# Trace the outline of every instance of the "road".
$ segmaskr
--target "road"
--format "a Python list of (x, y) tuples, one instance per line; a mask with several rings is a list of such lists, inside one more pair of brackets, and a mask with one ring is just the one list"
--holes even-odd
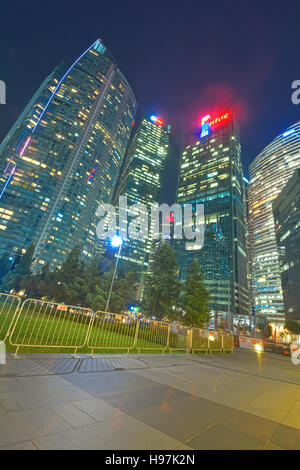
[(239, 350), (232, 355), (194, 356), (178, 355), (174, 356), (150, 355), (133, 356), (107, 355), (91, 359), (87, 355), (74, 360), (65, 355), (25, 355), (18, 361), (9, 356), (7, 366), (0, 366), (0, 449), (9, 449), (187, 449), (300, 449), (300, 367), (292, 364), (290, 358), (274, 355), (270, 353), (259, 354), (253, 351)]

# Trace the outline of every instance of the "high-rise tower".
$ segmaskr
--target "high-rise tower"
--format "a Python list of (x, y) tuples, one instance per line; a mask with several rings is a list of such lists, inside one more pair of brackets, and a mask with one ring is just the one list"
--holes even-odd
[(293, 173), (300, 165), (300, 120), (273, 140), (254, 160), (250, 166), (250, 182), (248, 190), (249, 200), (249, 224), (252, 265), (253, 286), (255, 301), (255, 308), (256, 314), (265, 316), (271, 321), (279, 323), (285, 322), (278, 250), (276, 242), (275, 226), (272, 208), (273, 203)]
[(296, 321), (300, 322), (300, 225), (300, 166), (288, 181), (273, 204), (273, 211), (277, 244), (279, 255), (279, 260), (283, 293), (284, 305), (286, 320)]
[(98, 242), (95, 233), (96, 224), (95, 213), (99, 203), (110, 201), (129, 139), (136, 110), (136, 100), (128, 83), (117, 66), (116, 62), (101, 40), (96, 40), (74, 63), (69, 69), (62, 64), (46, 79), (3, 142), (0, 149), (0, 254), (7, 253), (12, 256), (33, 242), (35, 247), (36, 268), (48, 262), (51, 267), (60, 266), (75, 244), (81, 245), (82, 256), (88, 260), (93, 254)]
[[(155, 116), (148, 118), (144, 118), (138, 128), (126, 155), (116, 188), (114, 200), (116, 206), (120, 196), (127, 196), (127, 202), (128, 206), (139, 203), (145, 205), (150, 215), (151, 204), (159, 203), (162, 181), (162, 174), (169, 147), (170, 126), (165, 126), (163, 120)], [(123, 244), (120, 258), (122, 265), (127, 269), (140, 269), (147, 268), (152, 245), (151, 234), (146, 241), (129, 239)]]
[(177, 202), (183, 206), (187, 204), (204, 204), (205, 235), (203, 249), (187, 249), (179, 242), (174, 242), (179, 266), (180, 278), (185, 279), (188, 265), (193, 257), (197, 259), (205, 278), (205, 283), (211, 295), (210, 302), (210, 309), (215, 316), (231, 314), (236, 315), (246, 315), (250, 314), (247, 266), (247, 244), (246, 235), (247, 225), (245, 191), (239, 134), (236, 122), (231, 112), (224, 112), (217, 116), (205, 116), (201, 121), (200, 138), (195, 144), (185, 147), (181, 157), (179, 178), (177, 192)]

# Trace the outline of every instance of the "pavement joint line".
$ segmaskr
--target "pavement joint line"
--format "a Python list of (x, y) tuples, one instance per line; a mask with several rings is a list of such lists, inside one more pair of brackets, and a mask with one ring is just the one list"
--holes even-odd
[[(275, 381), (279, 383), (285, 383), (293, 385), (300, 385), (299, 382), (296, 382), (287, 380), (283, 380), (273, 377), (268, 377), (257, 374), (251, 372), (247, 372), (243, 370), (237, 369), (232, 368), (221, 365), (213, 364), (209, 364), (208, 362), (202, 361), (206, 364), (204, 365), (209, 365), (212, 367), (214, 367), (229, 370), (233, 371), (237, 373), (254, 376), (257, 377), (267, 380), (270, 380)], [(192, 358), (191, 361), (193, 361)], [(197, 362), (199, 361), (194, 361)]]
[(279, 422), (277, 426), (276, 427), (276, 428), (269, 439), (266, 442), (263, 448), (264, 449), (266, 449), (270, 444), (273, 438), (273, 437), (281, 425), (285, 425), (283, 424), (285, 420), (291, 411), (292, 409), (295, 405), (299, 398), (300, 397), (296, 397), (296, 398), (293, 403), (290, 407), (288, 411), (283, 418), (280, 424)]
[(33, 439), (30, 440), (30, 441), (35, 448), (36, 450), (40, 450), (36, 443), (35, 443)]
[[(225, 415), (201, 430), (193, 435), (191, 437), (184, 441), (184, 444), (186, 444), (204, 432), (209, 430), (213, 428), (214, 426), (218, 424), (224, 420), (228, 417), (234, 415), (236, 412), (241, 411), (243, 412), (242, 408), (266, 393), (265, 390), (264, 392), (259, 394), (253, 399), (251, 399), (244, 404), (236, 408), (232, 408), (232, 411), (231, 411)], [(272, 437), (282, 423), (278, 423), (275, 421), (278, 425), (272, 435)], [(252, 415), (252, 413), (246, 412), (248, 413)], [(287, 412), (287, 414), (284, 419), (285, 419), (288, 414)], [(297, 397), (296, 401), (299, 398)], [(295, 402), (294, 404), (291, 406), (294, 406)], [(272, 421), (274, 420), (269, 420)]]
[(217, 424), (221, 422), (225, 419), (233, 414), (235, 410), (225, 414), (225, 415), (201, 430), (196, 433), (186, 440), (185, 439), (184, 444), (186, 444), (190, 442), (195, 438), (197, 437), (204, 432), (209, 430), (211, 429)]

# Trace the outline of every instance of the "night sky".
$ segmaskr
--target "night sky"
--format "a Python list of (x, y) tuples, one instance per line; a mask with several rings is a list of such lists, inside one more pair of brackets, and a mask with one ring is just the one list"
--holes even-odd
[(100, 36), (118, 62), (119, 66), (131, 85), (138, 101), (138, 120), (145, 114), (154, 113), (159, 115), (172, 125), (174, 141), (171, 156), (168, 163), (165, 190), (165, 202), (173, 202), (177, 179), (178, 154), (183, 145), (190, 143), (199, 117), (229, 107), (235, 109), (241, 129), (242, 154), (246, 175), (250, 162), (273, 138), (288, 126), (300, 119), (300, 107), (291, 103), (291, 83), (300, 77), (300, 1), (287, 0), (283, 2), (267, 1), (222, 1), (182, 0), (82, 1), (61, 0), (52, 2), (42, 0), (12, 1), (2, 0), (0, 16), (0, 79), (7, 83), (7, 105), (0, 105), (0, 141), (4, 137), (43, 80), (61, 60), (65, 60), (69, 65), (91, 44)]

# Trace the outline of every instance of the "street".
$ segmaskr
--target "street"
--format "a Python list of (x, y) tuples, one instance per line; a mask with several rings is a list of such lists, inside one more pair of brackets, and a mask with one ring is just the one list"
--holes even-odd
[(0, 364), (0, 449), (120, 449), (300, 449), (300, 367), (294, 366), (289, 358), (268, 353), (260, 354), (245, 350), (238, 350), (232, 355), (193, 356), (189, 355), (143, 355), (139, 356), (99, 355), (94, 359), (84, 356), (74, 359), (66, 355), (23, 355), (21, 359), (15, 360), (9, 355), (6, 367)]

